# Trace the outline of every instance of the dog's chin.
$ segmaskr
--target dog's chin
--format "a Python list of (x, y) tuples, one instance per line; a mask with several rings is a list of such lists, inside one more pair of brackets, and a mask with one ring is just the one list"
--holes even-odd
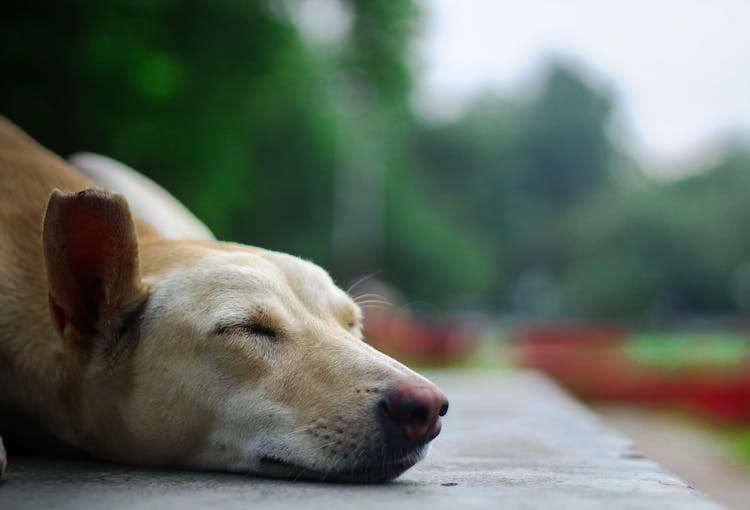
[(398, 477), (424, 457), (424, 448), (404, 455), (364, 462), (350, 468), (343, 469), (334, 467), (329, 470), (312, 469), (298, 464), (272, 457), (263, 457), (260, 462), (261, 470), (258, 475), (278, 478), (339, 483), (386, 483)]

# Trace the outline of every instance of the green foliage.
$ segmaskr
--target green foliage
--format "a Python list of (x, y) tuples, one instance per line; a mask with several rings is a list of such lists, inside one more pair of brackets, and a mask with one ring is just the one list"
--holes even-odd
[(547, 74), (543, 88), (525, 113), (523, 128), (525, 132), (518, 148), (519, 166), (510, 179), (511, 192), (535, 203), (542, 209), (563, 207), (608, 187), (615, 154), (606, 133), (611, 100), (605, 93), (595, 90), (581, 79), (573, 69), (558, 64), (551, 67)]
[(493, 290), (491, 286), (494, 267), (485, 247), (465, 233), (459, 234), (459, 230), (441, 213), (419, 197), (419, 193), (412, 189), (413, 183), (404, 174), (396, 181), (392, 179), (386, 217), (386, 240), (384, 254), (385, 267), (389, 268), (389, 276), (401, 284), (402, 288), (414, 299), (431, 303), (445, 303), (456, 304), (467, 299), (473, 300), (478, 295), (485, 295)]
[(613, 182), (611, 176), (620, 158), (605, 135), (610, 102), (609, 97), (593, 89), (567, 67), (555, 64), (549, 71), (540, 91), (527, 101), (511, 103), (492, 97), (482, 98), (458, 121), (442, 126), (420, 126), (415, 134), (414, 156), (420, 163), (419, 170), (434, 203), (444, 205), (451, 216), (476, 238), (483, 239), (497, 268), (491, 287), (495, 306), (510, 307), (512, 295), (525, 276), (541, 270), (555, 279), (562, 276), (571, 260), (564, 227), (567, 216), (583, 202), (611, 190)]
[(482, 244), (496, 264), (490, 289), (494, 309), (508, 309), (537, 318), (649, 320), (682, 314), (731, 314), (750, 309), (750, 232), (744, 227), (750, 217), (750, 158), (739, 147), (715, 168), (699, 171), (697, 176), (672, 183), (658, 184), (634, 173), (632, 163), (618, 150), (607, 135), (613, 101), (607, 91), (593, 87), (571, 68), (560, 62), (550, 66), (539, 90), (522, 102), (483, 97), (459, 120), (443, 125), (421, 125), (415, 130), (413, 154), (418, 164), (418, 174), (433, 203)]
[[(54, 150), (63, 154), (86, 148), (117, 157), (150, 174), (193, 208), (222, 237), (284, 245), (287, 240), (269, 234), (273, 221), (281, 232), (327, 229), (331, 213), (318, 205), (329, 202), (334, 143), (326, 104), (315, 100), (323, 94), (321, 65), (300, 40), (293, 26), (256, 2), (53, 2), (34, 12), (18, 6), (3, 16), (2, 45), (22, 42), (27, 46), (2, 53), (2, 68), (12, 70), (18, 78), (3, 81), (4, 112)], [(286, 248), (325, 258), (326, 251), (302, 235)], [(268, 179), (275, 172), (298, 183), (294, 196), (279, 201), (279, 179)], [(310, 207), (314, 214), (299, 214)]]
[[(482, 252), (465, 249), (461, 234), (441, 222), (438, 214), (421, 201), (419, 190), (388, 185), (390, 168), (404, 168), (403, 138), (411, 120), (407, 106), (410, 78), (405, 54), (417, 13), (411, 2), (345, 2), (353, 17), (353, 30), (340, 51), (331, 55), (316, 51), (305, 44), (281, 3), (216, 1), (94, 2), (66, 1), (6, 5), (0, 25), (0, 64), (6, 73), (0, 87), (4, 113), (46, 145), (63, 156), (77, 150), (92, 150), (115, 157), (147, 173), (180, 198), (222, 238), (283, 250), (310, 258), (330, 268), (343, 279), (363, 271), (381, 270), (384, 277), (402, 282), (407, 291), (421, 289), (425, 297), (439, 301), (461, 291), (467, 270), (446, 270), (456, 259), (481, 268)], [(409, 257), (408, 262), (379, 252), (374, 260), (349, 252), (334, 258), (331, 242), (335, 227), (336, 182), (343, 164), (373, 172), (381, 187), (369, 191), (398, 209), (401, 219), (388, 212), (388, 248)], [(431, 231), (446, 246), (440, 251), (429, 249)], [(330, 84), (338, 80), (347, 84), (337, 89)]]
[(746, 265), (750, 254), (747, 231), (744, 226), (750, 213), (750, 200), (746, 194), (750, 159), (738, 152), (716, 167), (698, 176), (669, 184), (653, 185), (620, 191), (618, 196), (603, 202), (591, 203), (577, 215), (577, 223), (571, 227), (571, 243), (574, 256), (567, 282), (586, 304), (588, 315), (596, 317), (679, 314), (716, 314), (737, 313), (743, 309), (737, 285), (738, 272)]
[(310, 258), (332, 270), (339, 280), (374, 271), (406, 292), (408, 298), (446, 306), (469, 302), (494, 310), (548, 318), (560, 317), (641, 319), (682, 313), (723, 314), (750, 311), (750, 155), (739, 147), (715, 167), (676, 183), (656, 184), (641, 175), (608, 135), (615, 98), (567, 63), (551, 61), (538, 87), (514, 98), (482, 97), (456, 121), (435, 125), (415, 119), (408, 108), (412, 82), (406, 54), (420, 14), (412, 1), (340, 0), (352, 19), (351, 30), (336, 47), (319, 48), (306, 44), (286, 10), (293, 2), (111, 1), (65, 0), (5, 5), (0, 23), (1, 111), (60, 155), (86, 149), (113, 156), (147, 173), (180, 198), (222, 238), (282, 250)]
[(403, 117), (408, 116), (408, 93), (410, 89), (411, 77), (405, 58), (417, 18), (417, 11), (414, 5), (408, 1), (373, 2), (366, 0), (347, 0), (350, 9), (354, 14), (354, 20), (349, 48), (343, 55), (344, 67), (355, 74), (355, 78), (373, 94), (373, 99), (381, 109), (394, 111)]

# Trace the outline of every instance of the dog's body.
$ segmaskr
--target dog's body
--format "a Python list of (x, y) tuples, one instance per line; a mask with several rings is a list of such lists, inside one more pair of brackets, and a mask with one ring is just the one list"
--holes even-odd
[[(123, 197), (93, 188), (93, 184), (0, 117), (0, 405), (9, 405), (37, 419), (61, 440), (94, 455), (121, 462), (339, 480), (387, 480), (398, 475), (423, 457), (429, 441), (438, 434), (448, 401), (431, 383), (361, 341), (359, 307), (317, 266), (288, 255), (240, 245), (204, 240), (164, 239), (145, 221), (133, 220)], [(0, 442), (0, 471), (5, 461)]]
[(177, 239), (192, 239), (217, 240), (212, 232), (181, 203), (157, 184), (128, 166), (105, 156), (89, 153), (77, 153), (69, 158), (69, 162), (80, 172), (100, 187), (120, 193), (125, 197), (134, 216), (144, 219), (163, 237)]

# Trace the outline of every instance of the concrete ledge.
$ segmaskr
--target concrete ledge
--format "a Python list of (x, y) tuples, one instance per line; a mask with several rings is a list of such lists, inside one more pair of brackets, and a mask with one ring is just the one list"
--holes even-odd
[(629, 441), (609, 431), (593, 414), (569, 398), (547, 379), (532, 372), (511, 371), (503, 372), (439, 372), (432, 375), (451, 400), (450, 413), (428, 459), (392, 483), (384, 485), (340, 485), (258, 479), (231, 474), (152, 470), (81, 460), (11, 458), (6, 480), (0, 486), (0, 509), (56, 508), (81, 510), (104, 508), (108, 510), (131, 509), (251, 508), (362, 509), (533, 509), (677, 509), (706, 510), (719, 508), (717, 504), (653, 462), (644, 458)]

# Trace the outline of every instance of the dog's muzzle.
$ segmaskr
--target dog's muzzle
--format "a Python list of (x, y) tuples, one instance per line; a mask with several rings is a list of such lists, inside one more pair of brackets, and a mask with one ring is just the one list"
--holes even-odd
[(273, 457), (264, 457), (261, 461), (264, 475), (300, 479), (309, 479), (336, 482), (386, 482), (397, 477), (424, 457), (427, 450), (427, 444), (441, 432), (441, 417), (447, 413), (449, 403), (444, 394), (435, 386), (425, 380), (414, 380), (401, 383), (374, 403), (374, 413), (379, 429), (379, 439), (376, 444), (370, 447), (370, 451), (357, 455), (359, 462), (339, 470), (335, 469), (323, 471), (313, 470)]

